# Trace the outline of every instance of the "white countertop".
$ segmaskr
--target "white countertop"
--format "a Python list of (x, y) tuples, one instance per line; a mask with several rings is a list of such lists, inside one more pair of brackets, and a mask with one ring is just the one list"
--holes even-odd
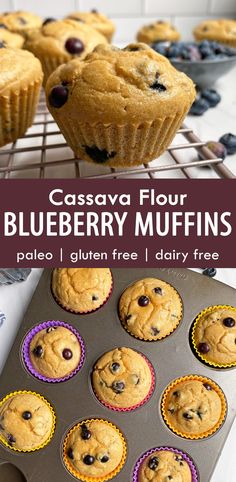
[[(20, 324), (42, 272), (42, 269), (33, 269), (28, 279), (24, 282), (12, 285), (0, 287), (0, 309), (6, 316), (6, 320), (0, 328), (0, 373), (3, 367), (11, 346)], [(236, 467), (236, 458), (234, 455), (236, 452), (236, 422), (235, 422), (229, 436), (213, 476), (210, 482), (231, 482), (235, 481)], [(217, 269), (217, 274), (216, 279), (236, 288), (236, 268), (232, 269)]]

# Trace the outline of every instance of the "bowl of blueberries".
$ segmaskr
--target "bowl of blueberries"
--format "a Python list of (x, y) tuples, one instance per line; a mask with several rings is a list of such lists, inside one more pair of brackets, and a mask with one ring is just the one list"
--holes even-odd
[(227, 46), (214, 41), (204, 40), (200, 42), (189, 41), (191, 42), (180, 41), (178, 42), (159, 42), (152, 44), (152, 48), (157, 52), (167, 57), (176, 68), (189, 76), (195, 83), (199, 89), (205, 89), (210, 87), (222, 76), (231, 70), (236, 64), (236, 49)]

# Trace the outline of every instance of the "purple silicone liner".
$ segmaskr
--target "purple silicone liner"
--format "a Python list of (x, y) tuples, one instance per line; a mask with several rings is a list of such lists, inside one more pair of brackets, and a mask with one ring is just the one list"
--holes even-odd
[(155, 452), (165, 450), (175, 453), (182, 456), (184, 460), (188, 463), (191, 473), (192, 478), (191, 482), (199, 482), (199, 479), (197, 470), (192, 460), (186, 453), (181, 451), (181, 450), (171, 447), (159, 447), (151, 449), (143, 454), (138, 460), (135, 465), (132, 478), (133, 482), (138, 482), (138, 473), (141, 465), (145, 459)]
[[(39, 324), (32, 329), (30, 331), (26, 336), (24, 340), (22, 350), (24, 363), (28, 371), (35, 377), (44, 382), (51, 383), (58, 383), (66, 381), (76, 375), (81, 369), (83, 365), (85, 358), (85, 345), (83, 340), (81, 336), (77, 330), (73, 326), (61, 321), (57, 321), (51, 320)], [(68, 375), (64, 377), (58, 378), (49, 378), (45, 377), (35, 370), (31, 363), (30, 358), (30, 344), (34, 336), (39, 332), (45, 329), (52, 327), (57, 327), (59, 326), (64, 327), (71, 331), (77, 338), (80, 345), (81, 351), (81, 356), (80, 361), (78, 365), (75, 370)]]

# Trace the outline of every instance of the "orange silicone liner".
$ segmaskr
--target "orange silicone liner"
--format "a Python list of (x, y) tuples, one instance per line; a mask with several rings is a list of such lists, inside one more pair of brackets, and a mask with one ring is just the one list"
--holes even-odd
[[(206, 438), (212, 435), (217, 432), (224, 422), (227, 412), (227, 404), (225, 396), (221, 388), (213, 381), (209, 378), (197, 375), (188, 375), (177, 379), (170, 383), (164, 392), (162, 397), (161, 406), (161, 410), (162, 416), (166, 424), (171, 431), (183, 438), (191, 440), (198, 440)], [(185, 381), (189, 381), (194, 380), (209, 384), (215, 391), (220, 397), (222, 410), (221, 411), (221, 415), (218, 421), (212, 429), (202, 433), (198, 434), (191, 434), (182, 432), (172, 426), (167, 415), (168, 411), (167, 405), (167, 399), (169, 392), (176, 387), (181, 383)]]
[(34, 452), (43, 448), (48, 445), (54, 435), (56, 423), (56, 418), (54, 409), (48, 401), (48, 400), (36, 392), (25, 390), (22, 391), (18, 391), (12, 392), (3, 398), (0, 402), (0, 407), (11, 398), (16, 395), (23, 394), (30, 394), (34, 395), (43, 401), (48, 407), (51, 411), (52, 415), (52, 428), (47, 440), (43, 443), (38, 446), (38, 447), (31, 449), (19, 449), (9, 444), (5, 438), (3, 437), (1, 433), (0, 434), (0, 441), (7, 447), (11, 450), (18, 452), (25, 453), (30, 452)]
[[(67, 434), (63, 444), (63, 457), (64, 463), (67, 469), (72, 475), (78, 479), (83, 482), (104, 482), (109, 480), (117, 476), (117, 475), (121, 470), (125, 463), (127, 454), (127, 447), (125, 439), (123, 435), (119, 429), (115, 425), (108, 421), (103, 419), (87, 419), (75, 425)], [(121, 460), (118, 466), (111, 472), (103, 477), (89, 477), (82, 474), (76, 471), (76, 470), (70, 462), (67, 455), (67, 446), (68, 440), (71, 434), (79, 427), (83, 424), (87, 424), (90, 422), (98, 422), (101, 421), (106, 424), (114, 428), (121, 438), (123, 446), (123, 452)]]
[(207, 359), (202, 353), (200, 353), (195, 342), (195, 333), (198, 322), (201, 321), (202, 317), (211, 313), (218, 309), (228, 309), (232, 310), (236, 313), (236, 307), (231, 306), (227, 305), (214, 305), (216, 306), (211, 306), (200, 312), (200, 313), (197, 317), (191, 329), (191, 343), (194, 351), (198, 358), (205, 364), (218, 369), (219, 368), (231, 368), (236, 366), (236, 360), (235, 362), (222, 364), (216, 363)]

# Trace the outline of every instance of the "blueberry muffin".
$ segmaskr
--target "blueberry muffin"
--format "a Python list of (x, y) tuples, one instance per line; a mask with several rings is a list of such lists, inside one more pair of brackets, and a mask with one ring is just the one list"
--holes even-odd
[(111, 408), (120, 409), (131, 409), (142, 404), (151, 393), (153, 386), (153, 375), (150, 369), (150, 366), (144, 356), (129, 348), (121, 347), (123, 348), (117, 348), (103, 355), (97, 362), (94, 367), (92, 375), (92, 383), (94, 391), (100, 401), (106, 404)]
[(21, 11), (14, 12), (9, 12), (0, 15), (0, 24), (4, 25), (9, 31), (23, 35), (25, 37), (35, 31), (36, 32), (39, 30), (42, 24), (42, 18), (37, 15), (29, 12)]
[(142, 27), (137, 34), (137, 41), (146, 43), (150, 44), (161, 41), (176, 41), (180, 39), (180, 34), (171, 23), (162, 21), (156, 21), (155, 23)]
[(123, 49), (107, 45), (100, 45), (83, 60), (74, 60), (59, 68), (51, 75), (46, 87), (46, 94), (48, 106), (51, 113), (76, 156), (88, 161), (115, 167), (120, 166), (127, 167), (149, 161), (160, 155), (170, 143), (195, 98), (195, 89), (191, 80), (184, 74), (176, 70), (165, 57), (161, 56), (145, 44), (132, 44)]
[(38, 101), (43, 76), (40, 62), (30, 53), (20, 49), (4, 48), (0, 48), (0, 63), (1, 67), (0, 72), (0, 147), (8, 143), (13, 142), (24, 135), (28, 127), (32, 125)]
[(228, 19), (215, 19), (211, 20), (207, 20), (202, 22), (195, 28), (193, 32), (196, 40), (205, 40), (216, 41), (224, 44), (228, 44), (229, 46), (236, 47), (236, 20)]
[(171, 480), (173, 482), (192, 482), (192, 476), (191, 471), (189, 465), (183, 456), (170, 450), (157, 450), (150, 455), (146, 458), (144, 460), (140, 466), (138, 474), (138, 482), (162, 482)]
[(78, 313), (85, 313), (93, 311), (101, 307), (109, 297), (112, 287), (112, 276), (109, 268), (62, 268), (53, 270), (52, 281), (52, 291), (54, 296), (61, 306), (70, 311)]
[(177, 291), (169, 284), (161, 280), (153, 278), (146, 278), (135, 282), (126, 289), (121, 296), (119, 303), (119, 314), (122, 324), (129, 333), (136, 337), (144, 340), (153, 341), (164, 338), (174, 331), (180, 322), (182, 315), (182, 301)]
[(23, 392), (16, 392), (11, 395), (0, 402), (0, 440), (9, 447), (18, 451), (26, 451), (28, 452), (36, 450), (45, 446), (50, 440), (54, 430), (55, 419), (53, 409), (44, 398), (35, 393), (25, 391)]
[(51, 326), (40, 331), (32, 338), (30, 345), (30, 361), (36, 372), (47, 378), (57, 379), (66, 377), (72, 373), (76, 369), (79, 364), (81, 356), (81, 349), (79, 341), (73, 332), (62, 326)]
[(164, 393), (162, 405), (162, 413), (166, 423), (173, 432), (185, 438), (194, 439), (204, 438), (215, 432), (223, 423), (226, 412), (226, 404), (224, 395), (220, 388), (213, 382), (207, 378), (195, 376), (188, 376), (177, 380), (168, 387)]
[(78, 58), (82, 59), (87, 56), (87, 54), (93, 50), (96, 45), (101, 44), (106, 44), (107, 41), (103, 35), (89, 25), (69, 19), (64, 19), (66, 20), (46, 22), (43, 26), (40, 32), (28, 39), (25, 44), (25, 48), (32, 52), (41, 61), (45, 77), (45, 82), (51, 73), (59, 66), (74, 58)]
[(192, 337), (194, 346), (197, 353), (203, 361), (218, 367), (232, 366), (236, 365), (236, 308), (224, 306), (224, 307), (216, 306), (206, 310), (201, 314), (198, 317), (193, 327)]
[(3, 47), (12, 48), (22, 48), (24, 43), (24, 39), (22, 35), (16, 34), (9, 31), (5, 28), (0, 26), (0, 48), (5, 48)]
[(113, 35), (115, 31), (115, 27), (113, 23), (108, 17), (101, 13), (95, 10), (90, 11), (92, 12), (74, 12), (70, 14), (67, 18), (78, 21), (83, 23), (83, 22), (91, 26), (104, 36), (110, 43), (112, 40)]
[(104, 481), (114, 477), (119, 472), (123, 465), (125, 460), (126, 450), (125, 442), (121, 433), (116, 426), (104, 420), (98, 419), (91, 419), (80, 423), (73, 428), (69, 433), (64, 444), (64, 461), (69, 471), (81, 481), (94, 480)]

